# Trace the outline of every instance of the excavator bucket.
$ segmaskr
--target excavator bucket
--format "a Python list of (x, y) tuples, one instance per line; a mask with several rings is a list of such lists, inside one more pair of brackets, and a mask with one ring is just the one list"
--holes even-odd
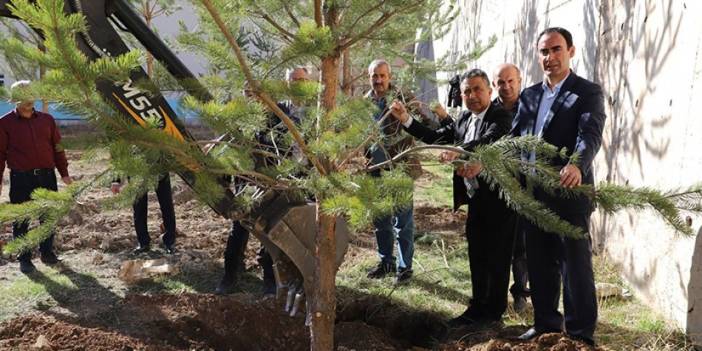
[[(298, 310), (305, 295), (309, 296), (314, 278), (315, 260), (314, 254), (315, 246), (315, 239), (318, 229), (316, 218), (316, 207), (314, 203), (295, 201), (291, 201), (283, 195), (274, 195), (273, 199), (267, 202), (257, 211), (260, 215), (255, 222), (253, 232), (266, 247), (274, 261), (274, 269), (279, 299), (287, 295), (285, 310), (294, 316)], [(336, 221), (335, 229), (336, 247), (336, 270), (343, 261), (350, 239), (350, 234), (346, 221), (340, 217)]]

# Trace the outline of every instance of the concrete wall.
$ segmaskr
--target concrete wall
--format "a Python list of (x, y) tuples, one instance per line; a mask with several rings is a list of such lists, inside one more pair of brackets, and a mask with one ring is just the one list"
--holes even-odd
[[(577, 74), (600, 83), (607, 94), (608, 116), (603, 147), (598, 156), (595, 169), (598, 180), (638, 186), (649, 186), (667, 189), (690, 185), (702, 181), (702, 120), (693, 108), (702, 101), (702, 6), (699, 1), (572, 0), (472, 1), (463, 0), (455, 3), (463, 12), (447, 36), (433, 42), (436, 56), (448, 55), (454, 59), (476, 47), (479, 42), (486, 43), (491, 35), (497, 36), (496, 45), (468, 66), (482, 68), (490, 73), (495, 65), (505, 61), (516, 63), (523, 71), (523, 82), (526, 87), (542, 80), (535, 52), (536, 35), (547, 26), (563, 26), (572, 32), (577, 53), (572, 65)], [(687, 330), (694, 340), (702, 335), (702, 244), (701, 239), (678, 237), (651, 211), (630, 211), (607, 217), (597, 212), (593, 217), (593, 237), (596, 249), (608, 255), (620, 268), (623, 276), (641, 299), (658, 310), (676, 325)], [(691, 214), (693, 230), (700, 231), (702, 218)], [(445, 102), (446, 88), (440, 88), (440, 100)], [(441, 78), (445, 78), (457, 72), (447, 72)]]

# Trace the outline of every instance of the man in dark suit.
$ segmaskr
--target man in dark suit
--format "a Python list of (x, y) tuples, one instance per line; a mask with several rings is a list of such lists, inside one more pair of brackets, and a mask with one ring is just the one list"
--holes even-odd
[[(466, 226), (473, 295), (468, 308), (463, 314), (448, 322), (453, 327), (499, 322), (506, 308), (509, 279), (509, 272), (514, 234), (514, 214), (498, 196), (497, 190), (492, 190), (484, 180), (473, 176), (466, 179), (467, 172), (471, 172), (474, 166), (468, 165), (459, 168), (453, 175), (454, 211), (464, 204), (469, 204)], [(413, 120), (399, 101), (395, 101), (392, 106), (392, 113), (403, 125), (408, 133), (428, 144), (455, 144), (467, 150), (471, 150), (479, 145), (491, 143), (509, 132), (512, 116), (503, 109), (492, 105), (490, 100), (492, 91), (488, 77), (484, 72), (478, 69), (473, 69), (461, 77), (461, 88), (463, 103), (469, 110), (463, 111), (455, 122), (448, 116), (443, 108), (438, 108), (436, 113), (441, 120), (442, 127), (432, 130)], [(455, 153), (444, 153), (441, 158), (451, 162), (459, 156)]]
[[(250, 235), (248, 231), (238, 220), (232, 222), (232, 228), (228, 237), (224, 254), (224, 275), (215, 290), (215, 294), (224, 295), (232, 293), (236, 288), (238, 272), (245, 270), (244, 255)], [(288, 132), (287, 128), (277, 116), (271, 115), (268, 122), (268, 128), (264, 131), (257, 133), (256, 137), (260, 149), (276, 154), (280, 153), (285, 157), (290, 157), (301, 163), (305, 164), (307, 161), (301, 157), (301, 153), (296, 145), (285, 148), (283, 137)], [(273, 268), (273, 260), (269, 254), (262, 245), (256, 258), (263, 271), (263, 296), (274, 296), (277, 290)], [(278, 107), (298, 125), (306, 115), (306, 107), (300, 105), (297, 101), (288, 100), (277, 102)], [(286, 81), (291, 84), (309, 81), (309, 70), (304, 66), (298, 66), (286, 72)], [(256, 167), (264, 168), (271, 166), (276, 160), (262, 158), (257, 160)], [(240, 179), (234, 179), (235, 188), (242, 187), (247, 183)], [(244, 93), (247, 97), (254, 98), (250, 90), (245, 89)]]
[[(526, 240), (523, 225), (520, 225), (521, 218), (517, 217), (515, 227), (515, 235), (512, 259), (512, 272), (514, 282), (509, 290), (513, 298), (513, 310), (518, 313), (524, 311), (527, 306), (527, 298), (531, 295), (527, 286), (528, 282), (528, 273), (526, 253)], [(504, 63), (496, 67), (493, 76), (493, 87), (497, 90), (498, 96), (492, 101), (493, 105), (501, 107), (510, 113), (514, 117), (518, 111), (521, 86), (521, 72), (514, 64)]]
[[(602, 132), (605, 119), (603, 93), (600, 86), (576, 75), (570, 68), (570, 60), (575, 53), (571, 34), (565, 29), (556, 27), (544, 30), (537, 39), (538, 58), (544, 73), (544, 81), (525, 89), (520, 96), (519, 109), (513, 124), (512, 134), (516, 136), (535, 135), (560, 149), (565, 148), (569, 155), (576, 152), (580, 155), (575, 163), (560, 159), (549, 160), (551, 165), (560, 169), (560, 183), (565, 189), (595, 182), (591, 164), (601, 144)], [(550, 195), (542, 189), (534, 188), (534, 196), (564, 220), (582, 229), (588, 235), (583, 239), (570, 239), (554, 233), (547, 233), (530, 223), (526, 223), (527, 254), (532, 303), (534, 307), (534, 327), (522, 335), (520, 339), (530, 339), (546, 332), (561, 332), (564, 325), (569, 336), (594, 345), (593, 336), (597, 319), (597, 305), (591, 257), (591, 243), (588, 230), (593, 204), (586, 196), (568, 197)], [(562, 279), (565, 318), (558, 310)]]

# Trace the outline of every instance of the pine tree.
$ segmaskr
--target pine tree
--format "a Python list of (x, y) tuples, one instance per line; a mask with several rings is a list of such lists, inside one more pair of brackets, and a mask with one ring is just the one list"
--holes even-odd
[[(575, 236), (582, 234), (534, 199), (527, 190), (536, 184), (554, 192), (558, 190), (558, 172), (542, 160), (569, 156), (535, 138), (506, 138), (470, 152), (451, 146), (421, 146), (409, 149), (385, 163), (369, 167), (363, 156), (365, 148), (383, 140), (373, 116), (377, 109), (366, 100), (349, 94), (354, 62), (365, 61), (360, 52), (382, 53), (387, 58), (404, 58), (410, 68), (401, 83), (407, 89), (419, 72), (436, 70), (437, 63), (412, 62), (402, 48), (416, 41), (418, 28), (437, 37), (454, 16), (453, 8), (442, 9), (440, 0), (341, 0), (333, 1), (313, 0), (294, 2), (275, 0), (205, 0), (192, 2), (201, 19), (199, 31), (185, 34), (179, 39), (186, 48), (196, 49), (211, 62), (211, 75), (203, 79), (215, 99), (206, 102), (188, 95), (183, 102), (198, 112), (204, 122), (219, 133), (228, 135), (205, 156), (196, 142), (179, 140), (163, 133), (152, 120), (143, 128), (130, 124), (95, 91), (95, 81), (125, 82), (129, 71), (140, 66), (142, 55), (139, 51), (91, 62), (76, 48), (73, 38), (86, 27), (81, 14), (63, 14), (63, 0), (13, 0), (13, 13), (45, 36), (45, 52), (11, 38), (4, 38), (0, 45), (6, 55), (47, 66), (46, 75), (20, 98), (42, 98), (55, 101), (108, 132), (114, 138), (97, 140), (95, 145), (109, 148), (112, 158), (109, 170), (93, 179), (82, 181), (59, 193), (36, 191), (30, 203), (0, 206), (0, 221), (43, 218), (46, 222), (30, 231), (24, 239), (11, 242), (4, 250), (16, 253), (40, 242), (81, 195), (119, 175), (129, 175), (133, 179), (114, 203), (128, 204), (163, 172), (188, 170), (196, 174), (195, 191), (202, 202), (213, 203), (222, 196), (218, 176), (238, 176), (263, 189), (292, 192), (304, 196), (313, 195), (317, 203), (316, 272), (310, 297), (312, 350), (333, 350), (333, 329), (335, 317), (335, 219), (341, 215), (354, 227), (366, 226), (374, 218), (396, 210), (411, 201), (412, 181), (403, 171), (402, 158), (428, 148), (447, 148), (464, 154), (462, 162), (481, 162), (485, 169), (480, 175), (499, 191), (510, 206), (545, 230)], [(559, 192), (565, 196), (585, 193), (607, 211), (648, 207), (656, 209), (676, 230), (688, 234), (691, 230), (680, 221), (679, 210), (700, 211), (701, 186), (671, 193), (605, 184), (595, 188), (586, 186)], [(255, 134), (267, 131), (270, 112), (280, 119), (287, 129), (283, 136), (288, 144), (296, 144), (307, 159), (307, 164), (269, 153), (263, 155), (279, 161), (270, 166), (257, 169), (255, 159), (262, 152)], [(289, 85), (279, 83), (282, 71), (301, 64), (314, 64), (321, 72), (320, 82)], [(303, 123), (297, 126), (277, 105), (275, 101), (295, 98), (312, 107)], [(254, 207), (256, 201), (240, 195), (238, 204), (241, 209)], [(521, 154), (534, 151), (538, 161), (534, 164), (523, 162)], [(369, 177), (369, 171), (384, 168), (383, 177)], [(246, 83), (253, 97), (239, 95)], [(525, 177), (529, 186), (524, 190), (518, 179)], [(246, 49), (248, 45), (261, 47), (265, 50)], [(338, 90), (343, 82), (346, 92)], [(365, 67), (355, 69), (358, 75)]]

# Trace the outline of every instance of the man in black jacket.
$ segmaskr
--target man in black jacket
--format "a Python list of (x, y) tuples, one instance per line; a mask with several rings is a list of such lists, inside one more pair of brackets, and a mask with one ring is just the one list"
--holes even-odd
[[(224, 254), (224, 275), (215, 290), (216, 294), (222, 295), (232, 293), (236, 286), (238, 272), (244, 269), (244, 256), (249, 237), (249, 231), (238, 221), (234, 221), (228, 237)], [(278, 117), (271, 115), (267, 130), (256, 135), (256, 139), (259, 141), (261, 149), (275, 153), (280, 152), (283, 143), (282, 136), (287, 133), (287, 128)], [(263, 270), (263, 295), (268, 296), (275, 295), (277, 288), (275, 282), (272, 257), (262, 246), (256, 257)], [(290, 100), (278, 102), (278, 107), (298, 125), (305, 116), (305, 108)], [(286, 81), (290, 84), (309, 80), (309, 70), (302, 65), (286, 72)], [(296, 159), (303, 164), (306, 160), (302, 159), (296, 145), (292, 145), (288, 150), (283, 150), (285, 155)], [(256, 167), (266, 167), (268, 162), (274, 161), (263, 159)], [(235, 186), (242, 186), (246, 183), (240, 180), (235, 180)]]
[[(603, 128), (605, 120), (603, 91), (600, 86), (576, 75), (570, 68), (570, 61), (575, 52), (571, 34), (563, 28), (555, 27), (544, 30), (538, 37), (537, 46), (540, 65), (544, 72), (544, 80), (524, 90), (520, 96), (519, 109), (513, 124), (512, 134), (516, 136), (525, 135), (535, 135), (559, 149), (565, 148), (569, 155), (576, 152), (580, 155), (575, 163), (566, 159), (553, 159), (548, 162), (560, 170), (560, 185), (567, 188), (594, 183), (592, 162), (601, 145)], [(534, 307), (534, 327), (522, 335), (520, 339), (530, 339), (546, 332), (561, 332), (564, 325), (566, 334), (594, 346), (593, 337), (597, 319), (597, 303), (591, 257), (591, 244), (589, 234), (589, 220), (594, 206), (588, 196), (565, 197), (550, 194), (536, 186), (533, 196), (564, 220), (582, 229), (587, 235), (582, 239), (573, 239), (546, 232), (531, 224), (526, 225), (526, 244), (532, 303)], [(565, 316), (558, 311), (561, 283), (563, 284), (563, 301)]]
[[(525, 310), (527, 305), (527, 297), (531, 296), (527, 286), (528, 282), (528, 272), (526, 252), (526, 241), (524, 227), (521, 223), (522, 219), (517, 216), (515, 228), (515, 235), (512, 259), (512, 271), (514, 282), (509, 290), (512, 295), (514, 301), (513, 306), (514, 311), (519, 313)], [(496, 67), (493, 76), (493, 87), (497, 90), (498, 96), (492, 102), (493, 105), (503, 108), (507, 111), (514, 117), (518, 111), (520, 90), (521, 86), (521, 74), (519, 68), (512, 64), (508, 63), (504, 63)]]
[[(468, 308), (463, 314), (449, 321), (450, 326), (457, 327), (461, 326), (499, 322), (506, 308), (510, 264), (514, 234), (514, 214), (498, 196), (497, 190), (491, 190), (488, 184), (480, 178), (466, 176), (475, 172), (473, 165), (460, 166), (453, 176), (454, 211), (464, 204), (469, 204), (466, 226), (473, 295)], [(407, 132), (428, 144), (455, 144), (469, 151), (477, 146), (493, 142), (507, 133), (510, 129), (512, 117), (508, 112), (491, 104), (491, 90), (488, 76), (482, 70), (474, 69), (461, 76), (461, 88), (463, 103), (469, 110), (463, 111), (455, 122), (440, 107), (436, 112), (441, 119), (442, 127), (434, 131), (414, 121), (407, 113), (403, 104), (396, 100), (392, 106), (392, 113), (403, 125)], [(453, 161), (459, 156), (455, 153), (446, 153), (441, 155), (444, 160)]]

